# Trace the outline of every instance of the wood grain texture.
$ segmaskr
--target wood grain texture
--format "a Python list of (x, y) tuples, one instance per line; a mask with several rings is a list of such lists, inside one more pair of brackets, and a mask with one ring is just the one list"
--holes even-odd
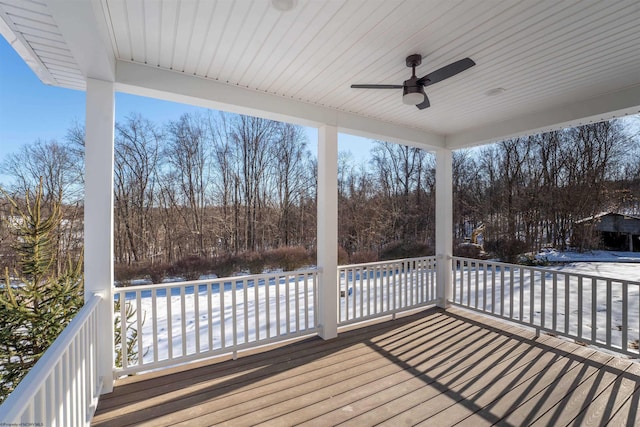
[(414, 315), (345, 332), (333, 340), (308, 339), (260, 353), (229, 360), (203, 362), (118, 380), (114, 392), (102, 397), (92, 424), (99, 426), (154, 425), (265, 425), (274, 426), (305, 425), (313, 426), (350, 425), (514, 425), (537, 423), (541, 425), (623, 425), (636, 422), (640, 389), (640, 364), (603, 353), (546, 335), (535, 338), (535, 332), (458, 309), (430, 309)]

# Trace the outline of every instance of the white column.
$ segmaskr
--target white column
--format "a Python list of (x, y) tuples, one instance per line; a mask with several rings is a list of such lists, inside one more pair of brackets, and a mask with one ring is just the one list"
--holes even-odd
[(337, 266), (337, 244), (338, 236), (337, 213), (337, 128), (333, 126), (324, 126), (319, 128), (318, 139), (317, 231), (317, 263), (321, 271), (319, 275), (318, 308), (319, 335), (325, 340), (337, 337), (337, 315), (338, 293)]
[(113, 181), (114, 137), (114, 83), (87, 78), (86, 103), (85, 172), (84, 235), (85, 269), (84, 273), (85, 299), (94, 293), (100, 293), (103, 297), (99, 312), (99, 322), (100, 333), (97, 352), (98, 374), (103, 380), (103, 394), (113, 390), (114, 342), (113, 274)]
[(436, 295), (439, 307), (446, 308), (452, 295), (452, 259), (453, 205), (452, 192), (453, 188), (452, 177), (452, 151), (447, 149), (440, 149), (436, 151), (436, 255), (437, 259), (436, 278)]

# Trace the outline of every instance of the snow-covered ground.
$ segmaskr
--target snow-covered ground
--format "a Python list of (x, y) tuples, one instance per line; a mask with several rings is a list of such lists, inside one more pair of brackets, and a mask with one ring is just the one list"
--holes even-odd
[(583, 252), (573, 251), (561, 251), (554, 249), (544, 249), (536, 255), (536, 258), (549, 261), (550, 262), (579, 262), (583, 263), (596, 262), (621, 263), (640, 263), (640, 252), (631, 252), (609, 251), (596, 250)]
[[(563, 262), (562, 264), (548, 266), (543, 269), (520, 266), (505, 269), (500, 265), (493, 266), (490, 262), (462, 266), (462, 270), (456, 274), (455, 302), (477, 309), (498, 314), (548, 329), (552, 328), (560, 334), (568, 334), (586, 341), (595, 341), (604, 346), (609, 338), (613, 347), (621, 348), (625, 330), (627, 337), (627, 347), (637, 349), (640, 332), (640, 263), (634, 263), (633, 259), (640, 262), (640, 254), (619, 252), (609, 253), (602, 252), (585, 253), (548, 251), (544, 254), (549, 261)], [(585, 261), (585, 259), (623, 259), (623, 262)]]
[[(286, 334), (304, 333), (315, 328), (314, 300), (316, 296), (312, 282), (312, 275), (307, 275), (306, 283), (303, 279), (276, 277), (270, 279), (250, 280), (235, 277), (221, 286), (218, 281), (185, 287), (181, 285), (166, 283), (172, 291), (157, 290), (153, 299), (150, 291), (142, 291), (136, 298), (136, 287), (126, 288), (126, 299), (140, 317), (140, 324), (133, 324), (141, 333), (142, 346), (138, 350), (146, 364), (167, 359), (171, 350), (172, 358), (231, 347), (236, 344), (251, 343)], [(550, 261), (575, 262), (549, 267), (549, 273), (539, 274), (534, 278), (534, 322), (540, 322), (542, 303), (541, 281), (545, 283), (544, 301), (546, 325), (551, 325), (553, 307), (552, 271), (607, 277), (627, 281), (640, 281), (640, 254), (600, 252), (585, 254), (547, 251), (543, 254)], [(596, 300), (592, 303), (591, 280), (585, 280), (583, 286), (582, 336), (590, 336), (593, 317), (591, 307), (595, 307), (596, 330), (598, 339), (606, 340), (607, 310), (607, 298), (606, 281), (596, 281)], [(556, 291), (556, 324), (565, 325), (565, 297), (569, 294), (569, 329), (571, 334), (577, 334), (577, 312), (578, 290), (577, 279), (574, 275), (566, 291), (564, 279), (558, 280)], [(341, 300), (341, 306), (356, 307), (355, 313), (359, 312), (360, 303), (365, 305), (365, 313), (374, 303), (365, 290), (384, 292), (388, 285), (380, 278), (372, 278), (369, 287), (343, 283), (341, 288), (349, 290)], [(500, 287), (498, 270), (496, 270), (496, 286), (492, 288), (492, 278), (479, 282), (478, 301), (498, 311), (504, 296), (505, 302), (503, 306), (509, 308), (511, 287), (505, 285), (504, 289)], [(630, 343), (638, 339), (640, 327), (640, 286), (628, 285), (628, 335)], [(612, 284), (611, 321), (611, 332), (613, 343), (620, 342), (622, 321), (622, 284), (617, 282)], [(529, 277), (523, 280), (521, 293), (519, 271), (515, 274), (513, 291), (514, 314), (518, 316), (521, 295), (524, 303), (523, 319), (529, 319), (529, 302), (532, 297)], [(469, 298), (474, 303), (476, 297), (475, 282), (469, 295), (466, 283), (462, 295), (465, 302)], [(622, 262), (603, 262), (608, 259), (624, 260)]]
[[(297, 278), (274, 277), (257, 279), (234, 278), (222, 283), (218, 280), (192, 285), (166, 283), (165, 287), (155, 290), (155, 295), (143, 286), (123, 289), (126, 303), (133, 312), (128, 321), (130, 336), (133, 329), (139, 331), (134, 350), (143, 356), (144, 365), (182, 357), (198, 353), (211, 352), (264, 340), (284, 334), (290, 335), (314, 328), (315, 320), (313, 311), (314, 289), (311, 275), (304, 275)], [(138, 339), (142, 342), (141, 348)]]

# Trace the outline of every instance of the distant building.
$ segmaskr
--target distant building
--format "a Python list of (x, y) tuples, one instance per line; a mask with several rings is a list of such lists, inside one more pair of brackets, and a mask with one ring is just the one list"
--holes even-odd
[(599, 248), (610, 250), (629, 251), (640, 251), (640, 216), (634, 216), (611, 212), (604, 212), (593, 216), (576, 221), (574, 225), (573, 236), (574, 242), (583, 242), (591, 236), (591, 242), (596, 243)]

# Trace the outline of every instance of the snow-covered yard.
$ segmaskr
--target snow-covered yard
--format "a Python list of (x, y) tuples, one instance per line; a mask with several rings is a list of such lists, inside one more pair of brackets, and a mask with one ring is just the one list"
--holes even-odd
[(461, 261), (458, 269), (454, 273), (454, 301), (460, 305), (572, 337), (580, 341), (596, 343), (605, 347), (622, 349), (626, 346), (636, 353), (640, 336), (640, 264), (632, 263), (630, 259), (637, 259), (637, 254), (588, 254), (594, 258), (603, 259), (608, 257), (624, 258), (625, 262), (618, 263), (594, 261), (584, 262), (585, 254), (557, 254), (556, 259), (569, 260), (575, 255), (581, 261), (541, 268), (535, 268), (480, 261)]
[[(201, 281), (197, 284), (167, 284), (121, 289), (126, 300), (135, 310), (131, 325), (140, 332), (134, 349), (142, 355), (145, 365), (200, 353), (212, 353), (269, 340), (315, 332), (316, 321), (314, 309), (316, 296), (315, 272), (311, 270), (303, 274), (262, 276), (254, 279), (242, 277), (224, 280)], [(606, 342), (609, 338), (614, 346), (620, 346), (623, 338), (623, 314), (627, 315), (626, 336), (632, 349), (640, 333), (640, 255), (620, 253), (599, 253), (590, 255), (598, 259), (624, 259), (624, 262), (583, 261), (585, 254), (578, 254), (578, 262), (532, 270), (500, 267), (486, 268), (464, 268), (455, 272), (456, 302), (527, 323), (555, 329), (570, 336), (591, 338), (594, 324), (596, 341)], [(354, 277), (360, 280), (361, 275), (355, 274), (341, 279), (341, 289), (345, 291), (340, 299), (340, 309), (368, 315), (374, 306), (387, 298), (389, 291), (402, 288), (406, 295), (415, 295), (417, 300), (421, 291), (419, 279), (406, 280), (406, 272), (396, 271), (397, 277), (369, 275), (369, 282), (353, 282)], [(546, 252), (547, 260), (571, 260), (568, 254)], [(616, 280), (608, 282), (595, 277), (608, 277)], [(566, 273), (594, 276), (581, 278)], [(627, 304), (623, 304), (625, 291)]]

